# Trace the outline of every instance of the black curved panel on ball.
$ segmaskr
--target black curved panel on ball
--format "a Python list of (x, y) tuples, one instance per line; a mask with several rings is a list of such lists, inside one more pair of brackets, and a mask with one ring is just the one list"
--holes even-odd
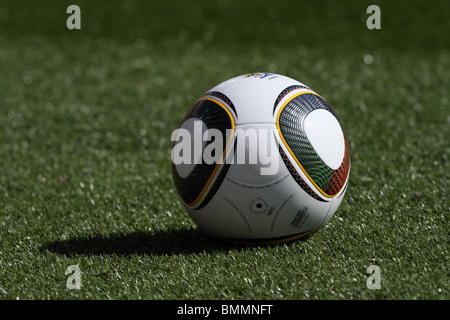
[[(221, 182), (219, 178), (224, 175), (220, 175), (224, 168), (229, 169), (220, 162), (209, 164), (204, 161), (203, 156), (200, 163), (195, 165), (187, 177), (181, 177), (176, 169), (176, 165), (172, 162), (172, 173), (176, 189), (184, 204), (190, 207), (196, 206), (203, 197), (204, 201), (200, 205), (202, 208), (212, 198), (205, 194), (208, 188), (216, 176), (218, 177), (215, 181), (211, 189), (216, 191), (220, 186)], [(225, 155), (230, 139), (230, 130), (234, 130), (234, 120), (230, 112), (225, 105), (218, 101), (211, 98), (202, 98), (194, 104), (183, 119), (182, 124), (189, 119), (194, 118), (201, 120), (206, 125), (207, 129), (216, 129), (220, 131), (222, 135), (223, 156)], [(206, 141), (205, 148), (212, 143), (214, 141)], [(195, 143), (192, 139), (190, 143)]]

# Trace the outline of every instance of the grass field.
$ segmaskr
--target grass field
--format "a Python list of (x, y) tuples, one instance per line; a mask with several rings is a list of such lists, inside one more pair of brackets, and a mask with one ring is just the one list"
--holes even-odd
[[(4, 1), (0, 2), (0, 299), (449, 299), (449, 191), (450, 54), (448, 1), (355, 1), (196, 1), (111, 1), (102, 3), (85, 1)], [(350, 184), (343, 203), (331, 221), (308, 240), (275, 246), (239, 246), (219, 242), (202, 233), (188, 216), (175, 193), (170, 170), (171, 134), (194, 101), (214, 85), (233, 76), (260, 71), (279, 73), (300, 80), (319, 92), (337, 112), (349, 138), (352, 163)], [(66, 29), (66, 7), (73, 3), (81, 7), (82, 30)], [(66, 289), (66, 268), (77, 263), (82, 273), (81, 290)], [(381, 30), (368, 30), (366, 8), (372, 3), (381, 6)], [(375, 264), (381, 269), (381, 290), (368, 290), (366, 268)], [(371, 55), (373, 62), (366, 64), (363, 57)]]

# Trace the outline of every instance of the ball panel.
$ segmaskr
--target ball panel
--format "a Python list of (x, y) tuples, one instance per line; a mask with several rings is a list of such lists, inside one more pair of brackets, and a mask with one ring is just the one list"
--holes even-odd
[[(252, 229), (238, 208), (225, 197), (221, 196), (216, 193), (216, 194), (205, 207), (197, 210), (187, 207), (187, 211), (190, 216), (196, 223), (202, 229), (209, 234), (214, 236), (235, 237), (246, 237), (252, 233)], [(222, 184), (219, 190), (223, 189), (223, 184)]]
[(291, 85), (286, 88), (280, 93), (275, 101), (273, 109), (273, 113), (275, 114), (276, 109), (281, 101), (283, 100), (283, 98), (287, 96), (287, 95), (295, 90), (303, 89), (310, 90), (311, 90), (310, 88), (305, 85)]
[(218, 99), (220, 100), (228, 107), (233, 111), (236, 118), (238, 117), (236, 109), (234, 105), (230, 99), (224, 94), (222, 92), (216, 91), (209, 91), (203, 95), (203, 98), (213, 97)]
[[(195, 168), (196, 164), (201, 163), (202, 152), (205, 146), (205, 140), (197, 147), (199, 150), (194, 150), (195, 144), (189, 142), (190, 146), (189, 150), (185, 150), (190, 151), (191, 161), (188, 163), (183, 163), (175, 165), (175, 168), (179, 176), (184, 179), (188, 177), (192, 172)], [(183, 122), (180, 128), (188, 131), (191, 137), (202, 137), (207, 128), (206, 124), (202, 120), (198, 118), (192, 117)], [(176, 138), (176, 142), (174, 144), (174, 148), (184, 142), (182, 139), (181, 134), (177, 134)], [(181, 133), (181, 129), (177, 132)]]
[(304, 191), (310, 196), (314, 198), (314, 199), (318, 201), (325, 202), (329, 200), (324, 199), (313, 190), (305, 181), (301, 175), (296, 169), (290, 160), (286, 153), (280, 145), (279, 151), (282, 159), (285, 165), (289, 171), (291, 175), (297, 183), (302, 189)]
[(344, 135), (345, 143), (345, 147), (344, 158), (340, 167), (336, 170), (334, 172), (329, 184), (327, 191), (327, 193), (332, 194), (338, 195), (340, 191), (344, 189), (344, 185), (348, 180), (350, 169), (350, 161), (349, 148), (346, 136)]
[(306, 136), (314, 150), (320, 158), (327, 166), (333, 170), (337, 170), (343, 161), (345, 149), (345, 141), (341, 127), (335, 116), (328, 111), (323, 109), (316, 109), (309, 113), (304, 120), (304, 129)]
[(305, 86), (300, 82), (291, 78), (277, 74), (265, 73), (254, 73), (236, 77), (226, 81), (211, 89), (210, 91), (217, 91), (226, 95), (233, 103), (236, 109), (237, 113), (236, 125), (247, 123), (274, 123), (273, 106), (274, 102), (282, 91), (288, 87), (296, 85)]
[[(176, 189), (184, 204), (188, 206), (194, 206), (198, 204), (201, 199), (205, 196), (208, 188), (213, 181), (215, 177), (220, 171), (223, 165), (219, 163), (214, 163), (210, 164), (206, 163), (202, 157), (200, 162), (190, 169), (191, 171), (188, 176), (180, 175), (180, 169), (177, 170), (177, 166), (172, 161), (172, 174)], [(184, 118), (182, 125), (191, 119), (200, 119), (206, 125), (207, 129), (216, 129), (221, 132), (223, 139), (222, 147), (224, 147), (223, 154), (224, 156), (232, 138), (227, 136), (227, 130), (234, 130), (234, 120), (227, 108), (218, 102), (208, 98), (198, 100)], [(195, 136), (191, 135), (191, 146), (201, 142), (194, 138)], [(205, 148), (212, 142), (208, 141), (204, 145)], [(190, 163), (194, 163), (193, 157)]]
[[(236, 125), (235, 130), (235, 140), (233, 141), (235, 150), (232, 167), (227, 177), (238, 184), (246, 186), (257, 187), (265, 186), (272, 183), (280, 178), (279, 172), (281, 167), (284, 166), (279, 159), (277, 146), (278, 142), (275, 135), (277, 133), (275, 124), (262, 124), (258, 123), (256, 124), (248, 124)], [(262, 174), (262, 172), (266, 173), (270, 174)]]
[[(312, 145), (305, 132), (305, 119), (315, 110), (324, 110), (329, 112), (335, 117), (334, 113), (322, 98), (312, 91), (305, 91), (294, 95), (279, 109), (277, 119), (277, 125), (281, 139), (288, 151), (292, 156), (297, 164), (318, 191), (324, 196), (330, 198), (334, 196), (342, 188), (343, 184), (339, 178), (345, 174), (345, 170), (335, 178), (336, 172), (341, 169), (334, 170), (327, 165), (321, 158)], [(345, 141), (345, 135), (341, 129), (342, 134)], [(341, 166), (345, 164), (343, 161)]]
[[(231, 239), (255, 239), (261, 242), (267, 242), (292, 237), (318, 229), (330, 206), (330, 202), (320, 202), (313, 198), (301, 189), (285, 167), (277, 175), (280, 179), (274, 183), (263, 186), (240, 185), (226, 177), (209, 203), (200, 209), (196, 210), (188, 209), (190, 215), (202, 229), (211, 234), (219, 237)], [(233, 164), (229, 170), (233, 170)]]

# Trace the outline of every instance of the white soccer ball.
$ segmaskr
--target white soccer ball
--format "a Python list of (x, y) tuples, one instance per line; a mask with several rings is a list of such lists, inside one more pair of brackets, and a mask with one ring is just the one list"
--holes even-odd
[(333, 216), (340, 204), (347, 189), (350, 166), (349, 150), (347, 140), (341, 124), (324, 99), (307, 86), (286, 76), (267, 73), (253, 73), (233, 78), (216, 86), (203, 95), (188, 111), (180, 127), (172, 136), (174, 147), (172, 151), (172, 171), (174, 183), (178, 194), (189, 215), (208, 234), (224, 240), (247, 243), (278, 243), (302, 238), (318, 230)]

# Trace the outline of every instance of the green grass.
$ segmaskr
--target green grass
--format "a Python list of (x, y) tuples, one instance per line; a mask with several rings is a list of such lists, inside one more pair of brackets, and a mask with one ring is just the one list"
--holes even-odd
[[(382, 9), (382, 30), (368, 30), (365, 25), (367, 2), (310, 1), (306, 3), (257, 1), (190, 1), (188, 5), (176, 1), (134, 2), (101, 4), (75, 0), (82, 10), (82, 31), (68, 31), (65, 26), (67, 2), (2, 1), (0, 11), (0, 299), (449, 299), (448, 261), (449, 110), (450, 46), (448, 38), (449, 6), (445, 0), (430, 6), (424, 1), (377, 2)], [(236, 75), (260, 71), (280, 73), (302, 81), (321, 94), (335, 110), (343, 124), (350, 142), (352, 163), (350, 185), (342, 205), (330, 222), (310, 239), (277, 246), (248, 247), (226, 244), (210, 238), (197, 228), (177, 199), (170, 172), (171, 134), (194, 101), (215, 84)], [(82, 272), (82, 290), (67, 290), (65, 269), (77, 263)], [(368, 290), (366, 268), (375, 264), (381, 268), (381, 290)], [(373, 55), (374, 63), (367, 65), (362, 61), (365, 54)]]

